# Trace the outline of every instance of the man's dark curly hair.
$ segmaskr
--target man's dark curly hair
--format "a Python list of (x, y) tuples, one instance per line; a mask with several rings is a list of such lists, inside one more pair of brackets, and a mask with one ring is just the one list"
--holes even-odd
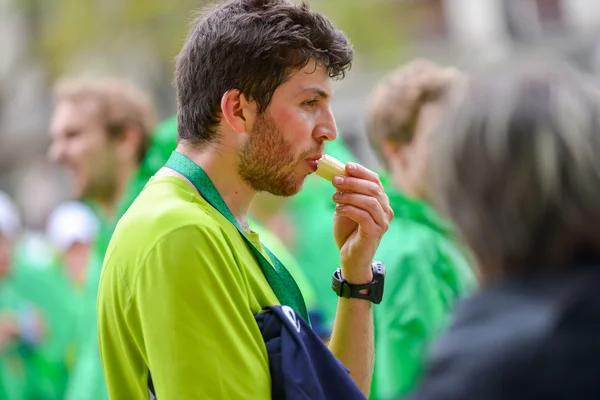
[(305, 67), (312, 59), (325, 68), (331, 78), (342, 79), (350, 67), (353, 55), (352, 47), (343, 32), (337, 30), (327, 18), (309, 9), (306, 4), (296, 5), (284, 0), (234, 0), (213, 7), (196, 19), (184, 45), (177, 59), (175, 76), (178, 100), (178, 138), (194, 145), (202, 145), (214, 140), (220, 118), (220, 102), (224, 93), (232, 89), (238, 89), (246, 98), (256, 101), (259, 114), (266, 110), (276, 89), (287, 80), (293, 72)]

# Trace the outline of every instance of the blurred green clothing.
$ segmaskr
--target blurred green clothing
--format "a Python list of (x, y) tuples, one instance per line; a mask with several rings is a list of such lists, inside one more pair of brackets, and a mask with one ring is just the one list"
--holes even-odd
[(459, 245), (449, 224), (426, 203), (406, 196), (386, 186), (386, 191), (395, 214), (388, 231), (384, 236), (375, 258), (383, 261), (387, 267), (384, 295), (382, 303), (374, 307), (375, 329), (375, 368), (371, 398), (379, 400), (398, 399), (409, 392), (419, 378), (429, 342), (445, 327), (452, 313), (455, 302), (472, 291), (476, 285), (476, 280), (471, 268), (468, 255)]
[(79, 315), (80, 300), (50, 244), (40, 237), (28, 235), (18, 243), (15, 249), (14, 263), (9, 279), (11, 287), (24, 299), (35, 308), (43, 320), (44, 330), (42, 340), (28, 351), (29, 363), (31, 367), (31, 379), (29, 383), (30, 392), (35, 392), (35, 397), (49, 400), (63, 399), (68, 375), (69, 351), (73, 344), (76, 322)]
[[(0, 349), (0, 399), (14, 400), (29, 399), (28, 387), (31, 382), (30, 369), (29, 365), (31, 358), (30, 352), (26, 345), (19, 339), (15, 338), (9, 342), (6, 346)], [(4, 314), (9, 312), (18, 315), (26, 305), (26, 301), (18, 294), (6, 279), (0, 283), (0, 313)]]
[(118, 221), (137, 197), (153, 174), (163, 166), (176, 146), (177, 134), (177, 125), (175, 117), (171, 117), (163, 122), (153, 131), (149, 148), (135, 175), (130, 180), (125, 194), (118, 204), (117, 211), (113, 217), (108, 217), (95, 208), (100, 224), (97, 240), (91, 253), (83, 295), (82, 316), (79, 322), (79, 326), (75, 348), (75, 362), (68, 386), (66, 400), (103, 400), (108, 398), (98, 347), (98, 330), (96, 308), (96, 302), (101, 271), (108, 244)]
[[(315, 292), (319, 308), (323, 314), (326, 325), (332, 326), (336, 311), (338, 298), (331, 288), (331, 278), (334, 271), (339, 267), (340, 259), (339, 251), (333, 235), (333, 218), (336, 205), (332, 199), (335, 189), (330, 182), (311, 173), (307, 178), (303, 188), (296, 196), (292, 196), (287, 207), (292, 218), (295, 230), (295, 235), (298, 239), (291, 250), (298, 263), (301, 267)], [(325, 152), (345, 163), (357, 160), (342, 141), (339, 139), (332, 142), (327, 142)]]

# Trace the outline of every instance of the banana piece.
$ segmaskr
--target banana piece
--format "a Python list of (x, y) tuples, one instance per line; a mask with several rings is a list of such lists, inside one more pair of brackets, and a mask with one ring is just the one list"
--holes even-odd
[(335, 176), (340, 175), (346, 175), (345, 170), (345, 164), (331, 156), (324, 154), (318, 162), (316, 173), (319, 176), (331, 182)]

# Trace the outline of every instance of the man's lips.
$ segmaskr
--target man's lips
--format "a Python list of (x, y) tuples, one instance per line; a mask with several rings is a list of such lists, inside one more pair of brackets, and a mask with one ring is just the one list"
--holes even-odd
[(322, 155), (320, 152), (319, 154), (313, 155), (305, 159), (306, 163), (309, 165), (313, 172), (315, 172), (317, 169), (318, 165), (318, 161), (321, 159)]

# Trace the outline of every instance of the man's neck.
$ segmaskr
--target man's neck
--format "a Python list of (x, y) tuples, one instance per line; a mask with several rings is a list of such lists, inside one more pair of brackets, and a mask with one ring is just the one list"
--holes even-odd
[(127, 165), (119, 168), (114, 184), (114, 190), (110, 191), (111, 194), (103, 198), (96, 199), (95, 202), (106, 217), (110, 219), (115, 217), (120, 203), (124, 197), (131, 179), (136, 170), (137, 166), (133, 165)]
[(419, 197), (417, 192), (402, 167), (396, 164), (392, 163), (390, 165), (390, 173), (392, 182), (394, 187), (399, 190), (406, 195), (413, 198), (417, 198)]
[[(239, 177), (237, 170), (237, 155), (223, 151), (215, 151), (214, 148), (198, 150), (186, 146), (178, 145), (177, 150), (202, 168), (209, 177), (231, 212), (243, 229), (250, 232), (246, 215), (251, 201), (255, 193), (253, 189)], [(195, 191), (196, 189), (193, 184), (180, 174), (172, 170), (162, 168), (156, 176), (177, 176), (184, 179)]]

